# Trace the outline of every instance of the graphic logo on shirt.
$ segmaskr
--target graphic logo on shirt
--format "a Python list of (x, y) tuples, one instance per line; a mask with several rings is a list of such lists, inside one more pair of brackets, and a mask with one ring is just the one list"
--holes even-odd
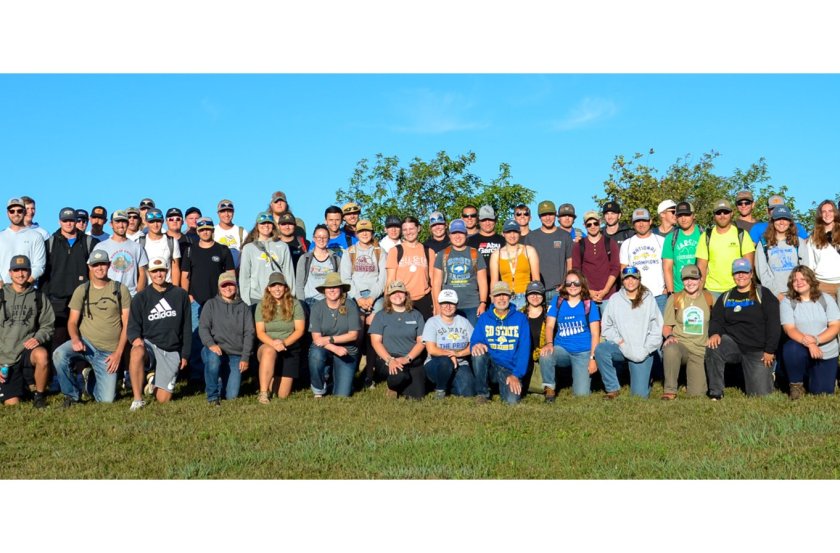
[(446, 272), (448, 276), (448, 284), (452, 286), (465, 286), (470, 282), (471, 272), (471, 267), (472, 263), (471, 258), (466, 258), (458, 257), (454, 258), (450, 257), (447, 261), (447, 267)]
[(270, 252), (270, 258), (268, 253), (266, 252), (262, 252), (259, 257), (260, 259), (266, 263), (266, 265), (270, 265), (272, 261), (271, 262), (272, 258), (274, 261), (279, 263), (279, 259), (276, 253), (274, 252)]
[(372, 257), (369, 253), (359, 253), (357, 257), (353, 268), (354, 272), (367, 273), (373, 274), (378, 273), (378, 268)]
[(233, 247), (237, 246), (237, 238), (234, 236), (227, 235), (223, 236), (220, 236), (216, 241), (221, 244), (229, 247), (233, 246)]
[(689, 335), (704, 335), (703, 329), (704, 315), (701, 308), (694, 306), (689, 306), (683, 312), (683, 331)]
[(173, 308), (168, 303), (165, 298), (161, 298), (155, 306), (150, 312), (147, 320), (152, 321), (172, 317), (177, 317), (177, 314)]
[(219, 263), (220, 261), (220, 257), (216, 255), (212, 255), (214, 256), (211, 256), (211, 260), (215, 263)]
[(123, 250), (119, 250), (112, 255), (110, 269), (118, 273), (126, 273), (131, 271), (134, 269), (135, 263), (133, 256), (127, 251)]
[(555, 249), (562, 249), (563, 247), (563, 241), (561, 240), (556, 240), (552, 242), (554, 250)]

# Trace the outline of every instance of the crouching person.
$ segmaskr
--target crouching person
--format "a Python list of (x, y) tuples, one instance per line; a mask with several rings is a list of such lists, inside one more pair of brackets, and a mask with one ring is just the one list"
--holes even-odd
[(129, 367), (133, 398), (130, 410), (135, 411), (145, 406), (142, 396), (145, 370), (154, 371), (152, 384), (157, 402), (168, 402), (172, 397), (179, 370), (185, 369), (191, 351), (192, 333), (191, 308), (188, 294), (185, 290), (165, 281), (169, 263), (164, 258), (153, 258), (149, 263), (148, 271), (153, 283), (137, 294), (131, 302), (127, 334), (128, 341), (132, 344)]
[(518, 403), (521, 398), (522, 389), (521, 380), (526, 373), (530, 361), (531, 351), (529, 325), (526, 315), (521, 312), (510, 309), (511, 287), (505, 282), (497, 282), (491, 291), (493, 309), (485, 312), (478, 319), (471, 338), (473, 369), (475, 380), (475, 390), (477, 403), (486, 403), (490, 396), (489, 379), (498, 385), (502, 400), (510, 404)]
[(90, 269), (91, 280), (75, 289), (69, 303), (68, 332), (70, 340), (64, 343), (53, 352), (53, 359), (64, 400), (64, 407), (70, 407), (80, 401), (81, 393), (73, 369), (77, 361), (86, 361), (92, 367), (95, 380), (93, 396), (97, 402), (112, 403), (116, 395), (117, 373), (127, 342), (127, 328), (131, 296), (126, 286), (108, 277), (110, 262), (108, 253), (104, 250), (93, 250), (86, 263)]
[(470, 397), (474, 395), (474, 379), (468, 360), (470, 353), (470, 338), (474, 330), (467, 318), (456, 314), (458, 300), (458, 296), (455, 290), (448, 289), (440, 292), (437, 298), (441, 313), (427, 320), (422, 335), (428, 354), (425, 366), (427, 378), (435, 385), (435, 399), (443, 399), (448, 391), (455, 395)]

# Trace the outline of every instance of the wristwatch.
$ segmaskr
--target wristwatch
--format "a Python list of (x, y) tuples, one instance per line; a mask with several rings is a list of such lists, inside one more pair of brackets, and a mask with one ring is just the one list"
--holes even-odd
[(329, 339), (329, 343), (331, 344), (335, 344), (335, 340), (333, 336), (330, 336)]

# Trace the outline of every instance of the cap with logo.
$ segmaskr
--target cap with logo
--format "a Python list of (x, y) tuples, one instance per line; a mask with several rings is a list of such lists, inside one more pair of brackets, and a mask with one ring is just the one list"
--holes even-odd
[(583, 222), (585, 223), (591, 219), (595, 219), (595, 220), (600, 222), (600, 218), (599, 214), (595, 211), (594, 210), (590, 210), (590, 211), (585, 212), (583, 218)]
[(7, 209), (15, 206), (20, 207), (25, 209), (25, 205), (22, 199), (18, 198), (12, 198), (8, 200), (7, 205)]
[(207, 228), (212, 229), (214, 228), (214, 224), (212, 219), (208, 217), (200, 217), (196, 222), (196, 229), (199, 230)]
[(749, 190), (742, 190), (736, 193), (735, 198), (736, 202), (743, 200), (748, 200), (752, 202), (754, 199), (753, 193)]
[[(296, 224), (296, 219), (294, 215), (290, 212), (284, 212), (278, 216), (277, 225), (289, 224)], [(270, 212), (268, 216), (271, 216)]]
[(573, 205), (569, 203), (561, 204), (557, 211), (557, 217), (564, 216), (569, 216), (576, 217), (575, 209)]
[(441, 224), (445, 224), (445, 218), (443, 214), (439, 211), (431, 212), (429, 219), (429, 223), (430, 227)]
[(691, 203), (684, 201), (680, 201), (676, 206), (676, 215), (689, 215), (693, 214), (693, 209)]
[(90, 213), (90, 217), (96, 217), (104, 219), (107, 219), (107, 211), (105, 207), (101, 206), (94, 206)]
[(521, 232), (520, 228), (517, 222), (512, 219), (508, 219), (504, 224), (502, 229), (503, 233), (512, 232)]
[(752, 265), (750, 261), (746, 258), (739, 258), (734, 261), (732, 267), (732, 274), (741, 273), (748, 273), (752, 272)]
[(638, 208), (633, 211), (631, 222), (635, 223), (638, 221), (650, 221), (651, 217), (649, 211), (645, 208)]
[(168, 259), (161, 257), (154, 257), (149, 260), (148, 271), (153, 272), (159, 270), (168, 270), (169, 266)]
[(660, 214), (669, 209), (675, 208), (677, 203), (672, 200), (668, 199), (659, 203), (657, 209), (657, 213)]
[(346, 202), (342, 207), (342, 214), (345, 215), (356, 213), (361, 213), (361, 207), (357, 203), (353, 202)]
[(90, 254), (87, 263), (89, 265), (93, 265), (106, 263), (110, 263), (109, 255), (105, 250), (95, 249)]
[[(274, 223), (274, 220), (272, 214), (268, 212), (259, 212), (256, 217), (255, 224), (268, 223)], [(292, 222), (294, 222), (294, 218), (292, 216)], [(286, 215), (285, 213), (282, 215)]]
[(621, 276), (622, 282), (625, 278), (632, 277), (636, 278), (641, 279), (640, 271), (637, 267), (633, 266), (626, 266), (621, 272)]
[(218, 278), (218, 286), (223, 286), (224, 284), (231, 283), (235, 285), (237, 284), (236, 276), (235, 271), (229, 270), (230, 271), (225, 271), (220, 274)]
[(150, 198), (145, 198), (141, 200), (139, 205), (141, 209), (147, 209), (156, 207), (156, 205), (154, 201)]
[(76, 209), (75, 212), (76, 220), (78, 221), (82, 220), (86, 220), (85, 221), (89, 219), (88, 213), (86, 210), (82, 209)]
[(385, 224), (385, 228), (397, 227), (401, 227), (402, 221), (398, 216), (394, 215), (390, 215), (386, 217)]
[(545, 288), (541, 281), (533, 281), (528, 284), (526, 288), (525, 295), (527, 296), (531, 294), (536, 294), (545, 295)]
[(622, 213), (620, 206), (617, 202), (613, 201), (607, 201), (602, 207), (602, 213), (606, 213), (610, 212), (615, 213)]
[(449, 229), (449, 234), (457, 233), (461, 233), (466, 234), (467, 230), (464, 220), (459, 218), (454, 220), (450, 222)]
[(267, 285), (267, 287), (278, 284), (287, 286), (286, 280), (283, 274), (279, 272), (275, 272), (270, 275)]
[(493, 287), (490, 293), (490, 296), (493, 297), (500, 295), (506, 295), (510, 296), (513, 295), (510, 285), (504, 281), (498, 281)]
[(281, 191), (277, 191), (272, 194), (272, 200), (271, 198), (272, 203), (277, 202), (275, 201), (281, 200), (285, 202), (287, 202), (287, 198), (285, 193)]
[(399, 292), (408, 293), (405, 284), (399, 280), (395, 280), (389, 284), (386, 291), (386, 295), (390, 296), (394, 293)]
[(768, 198), (767, 206), (768, 204), (768, 210), (773, 208), (785, 204), (784, 198), (779, 195), (773, 195)]
[(227, 199), (222, 199), (217, 205), (217, 211), (232, 210), (230, 211), (234, 210), (234, 205), (232, 201)]
[(185, 211), (184, 216), (187, 217), (194, 213), (199, 215), (199, 217), (203, 215), (200, 209), (194, 206), (193, 206), (191, 207), (190, 207)]
[(11, 258), (9, 270), (31, 270), (31, 265), (30, 260), (27, 256), (23, 255), (16, 255)]
[(483, 205), (479, 210), (478, 217), (479, 221), (486, 220), (496, 220), (496, 216), (495, 211), (492, 206), (487, 205)]
[(438, 298), (438, 303), (441, 304), (445, 303), (456, 304), (458, 303), (458, 296), (456, 291), (451, 289), (444, 289), (439, 293)]
[(782, 219), (786, 219), (793, 222), (793, 217), (792, 213), (788, 207), (784, 205), (774, 207), (771, 217), (773, 221)]
[(698, 266), (694, 264), (690, 264), (685, 266), (681, 269), (681, 280), (690, 279), (701, 279), (701, 274), (700, 270)]
[(122, 210), (117, 210), (112, 213), (111, 218), (112, 222), (120, 221), (127, 222), (128, 218), (126, 211)]
[(183, 218), (183, 214), (181, 210), (180, 209), (176, 207), (172, 207), (167, 210), (166, 215), (167, 218), (174, 217), (179, 217)]
[(728, 200), (724, 199), (719, 199), (721, 200), (716, 201), (713, 208), (713, 213), (716, 213), (720, 211), (727, 211), (731, 212), (732, 208), (731, 204)]
[(69, 207), (65, 207), (60, 210), (59, 217), (60, 222), (75, 222), (76, 218), (76, 212), (74, 208)]
[(136, 215), (139, 219), (140, 213), (140, 212), (139, 208), (135, 207), (128, 207), (124, 212), (128, 215), (126, 216)]
[(538, 215), (540, 216), (548, 214), (554, 215), (556, 211), (555, 203), (549, 200), (544, 200), (538, 204)]
[(151, 208), (146, 212), (145, 219), (147, 222), (158, 221), (162, 222), (164, 218), (163, 214), (161, 210), (156, 208)]
[(363, 231), (368, 231), (373, 232), (373, 226), (370, 220), (360, 220), (356, 225), (355, 230), (357, 234)]

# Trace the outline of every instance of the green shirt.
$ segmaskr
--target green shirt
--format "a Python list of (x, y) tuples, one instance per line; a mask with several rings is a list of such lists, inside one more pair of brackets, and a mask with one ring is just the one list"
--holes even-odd
[[(79, 325), (79, 333), (86, 339), (98, 350), (108, 352), (115, 351), (119, 343), (119, 339), (122, 329), (121, 315), (117, 299), (114, 290), (114, 281), (109, 281), (102, 289), (98, 289), (91, 282), (89, 292), (88, 305), (84, 305), (84, 295), (87, 284), (80, 285), (74, 291), (68, 306), (71, 310), (80, 312)], [(124, 285), (118, 284), (123, 310), (129, 309), (131, 299), (129, 289)]]
[[(298, 320), (302, 321), (305, 319), (303, 310), (299, 301), (293, 299), (294, 309), (293, 315), (291, 319), (281, 319), (279, 308), (275, 310), (275, 315), (273, 320), (265, 323), (265, 331), (268, 336), (276, 340), (281, 340), (290, 336), (294, 331), (294, 322)], [(263, 322), (262, 309), (262, 300), (257, 305), (255, 315), (255, 319), (256, 323)]]
[(696, 254), (697, 246), (702, 234), (698, 226), (694, 224), (694, 231), (688, 235), (681, 229), (675, 228), (677, 238), (674, 241), (674, 232), (670, 233), (663, 237), (665, 242), (663, 248), (662, 259), (670, 259), (674, 261), (673, 270), (674, 292), (678, 292), (683, 290), (683, 286), (681, 276), (682, 267), (696, 263)]

